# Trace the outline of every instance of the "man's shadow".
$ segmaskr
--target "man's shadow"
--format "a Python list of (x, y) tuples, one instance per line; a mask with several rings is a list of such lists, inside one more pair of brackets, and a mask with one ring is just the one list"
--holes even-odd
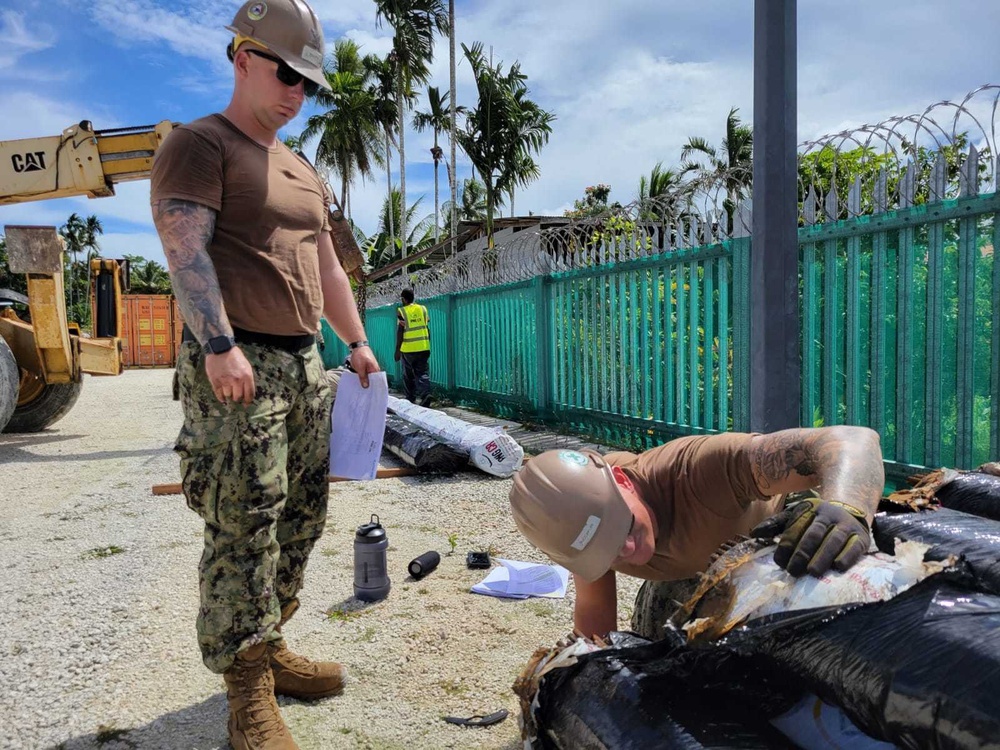
[[(92, 733), (71, 738), (58, 744), (50, 745), (46, 750), (220, 750), (230, 748), (226, 729), (228, 712), (225, 692), (219, 692), (201, 702), (160, 716), (148, 723), (137, 727), (123, 727), (111, 726), (98, 728)], [(285, 701), (279, 698), (279, 704), (284, 705)]]

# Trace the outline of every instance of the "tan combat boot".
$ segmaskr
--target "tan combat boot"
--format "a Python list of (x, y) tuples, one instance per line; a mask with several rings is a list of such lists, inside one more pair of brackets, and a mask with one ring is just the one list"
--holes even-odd
[(299, 750), (283, 720), (274, 695), (274, 682), (269, 663), (267, 646), (263, 643), (239, 653), (233, 665), (224, 675), (230, 711), (228, 725), (229, 739), (234, 750)]
[[(274, 693), (302, 700), (313, 700), (342, 694), (347, 678), (347, 671), (341, 664), (334, 662), (314, 662), (291, 651), (283, 639), (267, 644), (274, 681)], [(298, 600), (292, 600), (282, 611), (281, 623), (275, 628), (280, 634), (281, 628), (298, 608)]]

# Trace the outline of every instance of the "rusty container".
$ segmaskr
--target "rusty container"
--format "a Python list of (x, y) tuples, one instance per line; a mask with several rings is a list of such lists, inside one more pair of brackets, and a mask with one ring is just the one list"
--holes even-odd
[(124, 311), (123, 356), (125, 368), (141, 368), (174, 367), (176, 360), (181, 324), (177, 319), (175, 298), (171, 295), (125, 295), (123, 299)]

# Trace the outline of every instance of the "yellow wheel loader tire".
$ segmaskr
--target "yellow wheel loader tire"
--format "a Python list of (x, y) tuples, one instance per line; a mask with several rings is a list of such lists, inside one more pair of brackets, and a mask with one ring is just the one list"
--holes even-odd
[(5, 340), (0, 337), (0, 432), (4, 429), (15, 409), (17, 404), (19, 387), (19, 368), (12, 352)]
[(41, 431), (63, 417), (75, 404), (82, 389), (82, 381), (62, 384), (46, 384), (35, 376), (22, 371), (17, 405), (3, 430), (7, 433), (28, 433)]

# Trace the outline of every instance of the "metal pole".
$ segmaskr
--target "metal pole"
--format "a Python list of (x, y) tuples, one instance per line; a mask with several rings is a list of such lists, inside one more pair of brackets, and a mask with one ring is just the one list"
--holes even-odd
[(752, 242), (751, 246), (750, 423), (752, 431), (765, 432), (799, 426), (801, 393), (799, 296), (798, 283), (796, 126), (797, 122), (796, 0), (755, 0), (754, 41), (754, 133)]

